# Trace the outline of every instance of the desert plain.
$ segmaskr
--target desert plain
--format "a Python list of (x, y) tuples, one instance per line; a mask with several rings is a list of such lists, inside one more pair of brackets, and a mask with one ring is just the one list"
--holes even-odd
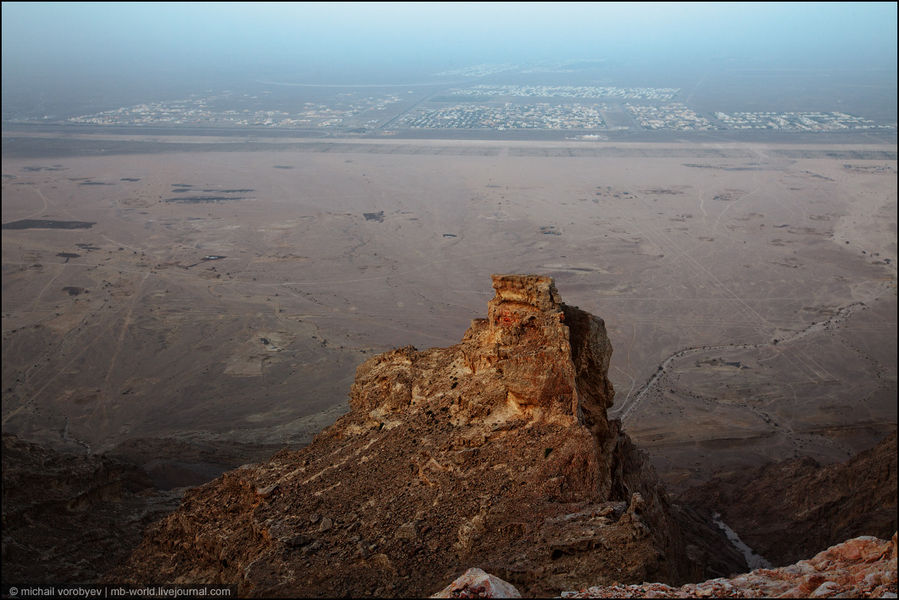
[(211, 138), (74, 135), (56, 144), (5, 138), (2, 166), (2, 422), (4, 431), (63, 450), (119, 453), (143, 465), (162, 487), (202, 483), (228, 467), (262, 458), (285, 446), (300, 447), (345, 411), (355, 368), (372, 355), (397, 346), (447, 346), (459, 341), (472, 318), (485, 316), (491, 273), (534, 273), (552, 276), (564, 301), (604, 318), (614, 350), (609, 374), (617, 392), (613, 412), (674, 490), (732, 469), (803, 455), (833, 463), (872, 446), (896, 427), (897, 360), (896, 283), (897, 239), (896, 146), (887, 144), (639, 143), (585, 141), (345, 140), (282, 139), (253, 142)]

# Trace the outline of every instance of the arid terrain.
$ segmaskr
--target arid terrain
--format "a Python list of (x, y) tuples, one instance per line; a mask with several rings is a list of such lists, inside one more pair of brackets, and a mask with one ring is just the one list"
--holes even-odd
[(638, 446), (649, 452), (662, 478), (676, 491), (725, 471), (808, 455), (826, 465), (871, 447), (896, 428), (897, 357), (896, 294), (897, 177), (895, 145), (822, 145), (465, 141), (258, 141), (126, 136), (29, 140), (7, 137), (2, 152), (3, 431), (59, 450), (119, 453), (142, 465), (162, 486), (198, 484), (237, 464), (260, 459), (285, 446), (299, 447), (345, 411), (355, 368), (374, 353), (411, 343), (422, 349), (454, 343), (491, 296), (483, 284), (491, 273), (540, 273), (554, 277), (567, 302), (605, 319), (613, 349), (609, 374), (617, 393), (611, 411)]

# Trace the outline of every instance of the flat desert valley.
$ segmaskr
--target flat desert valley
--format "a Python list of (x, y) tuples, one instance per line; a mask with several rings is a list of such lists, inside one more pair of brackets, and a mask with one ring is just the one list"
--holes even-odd
[(609, 372), (616, 390), (615, 415), (675, 490), (720, 472), (801, 455), (832, 463), (873, 445), (897, 426), (897, 169), (895, 145), (840, 145), (382, 140), (281, 140), (250, 144), (232, 139), (84, 136), (88, 154), (69, 151), (17, 152), (18, 138), (5, 141), (2, 168), (2, 420), (4, 431), (64, 450), (122, 453), (142, 464), (164, 485), (197, 484), (232, 465), (263, 457), (282, 446), (301, 446), (345, 411), (355, 368), (374, 354), (399, 346), (448, 346), (460, 340), (471, 319), (485, 315), (492, 273), (535, 273), (553, 276), (564, 301), (604, 318), (615, 350)]

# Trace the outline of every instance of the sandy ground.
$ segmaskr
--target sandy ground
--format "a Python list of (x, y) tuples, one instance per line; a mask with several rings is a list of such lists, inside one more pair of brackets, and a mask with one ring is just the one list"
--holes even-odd
[(615, 413), (674, 486), (704, 479), (717, 470), (806, 454), (830, 462), (872, 445), (896, 424), (896, 146), (782, 146), (755, 144), (635, 144), (369, 140), (272, 143), (255, 152), (213, 151), (205, 151), (3, 160), (3, 225), (27, 218), (95, 222), (89, 229), (3, 229), (3, 430), (55, 445), (103, 450), (135, 437), (302, 444), (344, 410), (355, 367), (373, 353), (399, 345), (440, 346), (458, 342), (471, 319), (485, 314), (492, 272), (534, 272), (553, 276), (564, 300), (605, 318), (615, 350), (610, 373), (617, 392)]

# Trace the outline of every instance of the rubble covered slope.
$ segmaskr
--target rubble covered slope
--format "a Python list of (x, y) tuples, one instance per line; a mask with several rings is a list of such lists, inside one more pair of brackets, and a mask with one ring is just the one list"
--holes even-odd
[(282, 451), (265, 463), (238, 469), (187, 493), (180, 509), (154, 526), (126, 564), (108, 575), (108, 582), (236, 583), (242, 596), (422, 596), (435, 592), (473, 564), (510, 582), (527, 595), (546, 595), (590, 581), (598, 583), (660, 581), (677, 584), (746, 570), (742, 558), (718, 531), (668, 499), (647, 461), (606, 412), (614, 397), (607, 373), (611, 348), (602, 319), (562, 303), (551, 278), (538, 276), (495, 275), (487, 319), (475, 319), (458, 345), (419, 351), (409, 346), (374, 357), (360, 366), (350, 393), (350, 411), (301, 451)]

